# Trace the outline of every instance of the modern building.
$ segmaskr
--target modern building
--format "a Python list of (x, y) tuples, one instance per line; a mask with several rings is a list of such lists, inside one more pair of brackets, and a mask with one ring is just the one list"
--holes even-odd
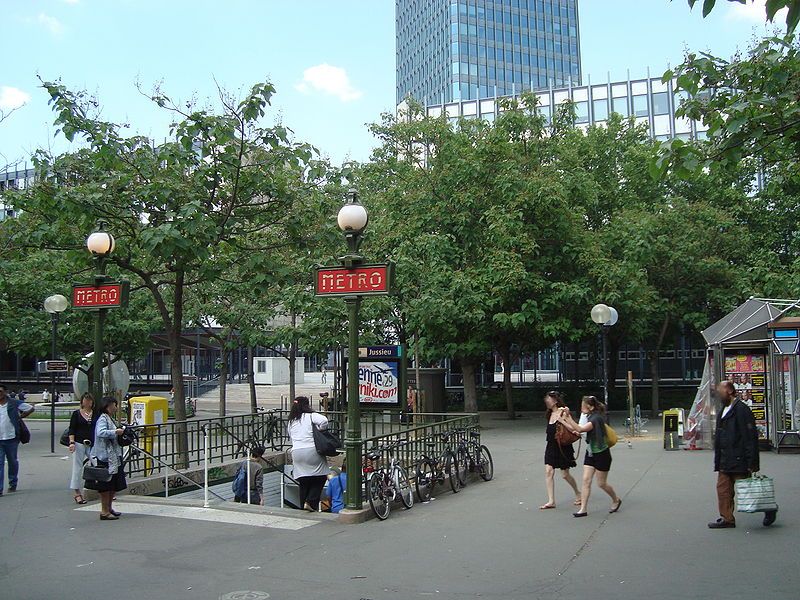
[[(673, 81), (662, 82), (661, 78), (642, 78), (619, 81), (575, 86), (552, 87), (536, 92), (540, 109), (549, 122), (556, 107), (567, 100), (574, 102), (577, 114), (577, 126), (585, 129), (591, 125), (604, 123), (613, 111), (625, 117), (633, 117), (637, 123), (645, 123), (651, 136), (662, 141), (675, 137), (682, 139), (703, 139), (706, 134), (706, 128), (702, 123), (674, 116), (682, 95), (674, 93)], [(477, 100), (463, 100), (445, 103), (429, 104), (425, 107), (428, 116), (437, 117), (444, 113), (454, 122), (459, 118), (480, 118), (492, 122), (502, 109), (499, 97)]]
[(23, 189), (28, 186), (33, 182), (34, 174), (34, 169), (22, 168), (24, 169), (9, 169), (0, 173), (0, 221), (14, 217), (16, 213), (13, 207), (5, 203), (2, 193), (7, 190)]
[(578, 0), (396, 0), (396, 34), (397, 104), (401, 103), (409, 96), (424, 104), (446, 103), (514, 94), (527, 90), (581, 83), (581, 69), (578, 18)]

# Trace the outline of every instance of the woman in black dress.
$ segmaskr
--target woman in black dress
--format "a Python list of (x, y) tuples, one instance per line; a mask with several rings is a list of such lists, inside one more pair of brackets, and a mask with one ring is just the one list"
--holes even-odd
[(94, 400), (91, 394), (85, 393), (81, 398), (79, 408), (72, 413), (68, 430), (69, 438), (69, 451), (72, 455), (72, 472), (70, 482), (70, 487), (73, 491), (74, 500), (76, 504), (87, 504), (82, 495), (83, 481), (82, 474), (84, 463), (88, 455), (94, 439), (94, 428), (95, 424), (93, 408)]
[(546, 504), (539, 506), (541, 510), (556, 508), (554, 486), (554, 477), (556, 468), (560, 470), (563, 478), (573, 490), (575, 495), (575, 505), (580, 507), (581, 499), (581, 494), (575, 480), (569, 470), (576, 466), (573, 444), (563, 446), (559, 445), (556, 439), (556, 430), (560, 415), (556, 408), (566, 408), (562, 395), (555, 390), (547, 393), (544, 399), (547, 423), (546, 436), (547, 442), (544, 459), (545, 465), (545, 477), (548, 500)]

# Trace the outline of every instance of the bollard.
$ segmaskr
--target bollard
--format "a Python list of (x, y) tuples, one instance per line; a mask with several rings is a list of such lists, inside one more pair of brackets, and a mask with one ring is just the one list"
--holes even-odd
[(249, 505), (251, 502), (251, 492), (250, 488), (251, 472), (251, 463), (248, 449), (248, 455), (246, 460), (247, 470), (247, 504)]
[(209, 508), (209, 498), (208, 463), (209, 455), (208, 457), (209, 435), (208, 426), (207, 424), (203, 426), (204, 434), (204, 504), (204, 508)]

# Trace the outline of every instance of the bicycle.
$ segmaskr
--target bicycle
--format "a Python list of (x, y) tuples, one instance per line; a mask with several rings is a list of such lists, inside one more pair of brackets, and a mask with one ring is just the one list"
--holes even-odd
[(370, 460), (375, 461), (380, 460), (384, 451), (389, 453), (389, 463), (374, 470), (364, 469), (368, 474), (366, 485), (367, 494), (370, 506), (379, 520), (386, 520), (390, 513), (392, 502), (399, 497), (404, 507), (409, 510), (413, 505), (413, 493), (408, 475), (399, 460), (395, 458), (393, 450), (397, 447), (405, 444), (407, 442), (399, 442), (370, 451), (367, 456)]
[[(449, 446), (450, 433), (442, 433), (441, 438), (445, 444), (445, 448), (440, 456), (435, 459), (425, 453), (418, 459), (415, 470), (415, 485), (418, 497), (423, 502), (430, 501), (434, 487), (438, 483), (443, 485), (446, 478), (454, 494), (461, 490), (455, 473), (458, 469), (456, 456)], [(433, 448), (437, 445), (435, 441), (428, 441), (425, 445), (429, 448)]]
[[(456, 457), (459, 467), (456, 471), (460, 487), (467, 485), (467, 472), (477, 472), (484, 481), (490, 481), (493, 477), (493, 461), (489, 448), (480, 443), (480, 431), (469, 430), (469, 441), (461, 436), (456, 451)], [(467, 430), (463, 429), (458, 432), (464, 434)]]
[[(250, 429), (248, 436), (244, 439), (237, 438), (237, 446), (234, 454), (234, 458), (247, 458), (251, 449), (257, 447), (269, 448), (273, 450), (279, 449), (276, 439), (280, 424), (280, 419), (275, 414), (273, 409), (268, 410), (258, 406), (257, 413), (252, 415), (249, 423)], [(266, 413), (266, 419), (259, 417)], [(257, 422), (257, 416), (261, 422)]]

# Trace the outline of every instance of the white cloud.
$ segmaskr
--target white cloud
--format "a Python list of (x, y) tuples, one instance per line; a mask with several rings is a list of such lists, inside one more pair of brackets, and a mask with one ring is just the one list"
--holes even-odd
[(64, 28), (61, 22), (57, 19), (44, 13), (38, 13), (37, 22), (48, 30), (53, 36), (60, 36), (63, 32)]
[(361, 91), (354, 88), (350, 82), (346, 71), (342, 68), (323, 63), (306, 69), (303, 74), (303, 80), (294, 87), (303, 94), (309, 94), (316, 90), (338, 98), (343, 102), (348, 102), (359, 99), (363, 95)]
[(17, 88), (6, 86), (2, 86), (0, 89), (0, 110), (6, 111), (13, 110), (22, 106), (30, 100), (30, 95), (23, 91)]
[[(726, 17), (729, 20), (753, 22), (757, 24), (767, 24), (766, 15), (766, 0), (749, 0), (744, 4), (737, 2), (729, 2)], [(786, 13), (786, 9), (782, 9), (776, 14), (773, 22), (779, 24), (785, 21)]]

